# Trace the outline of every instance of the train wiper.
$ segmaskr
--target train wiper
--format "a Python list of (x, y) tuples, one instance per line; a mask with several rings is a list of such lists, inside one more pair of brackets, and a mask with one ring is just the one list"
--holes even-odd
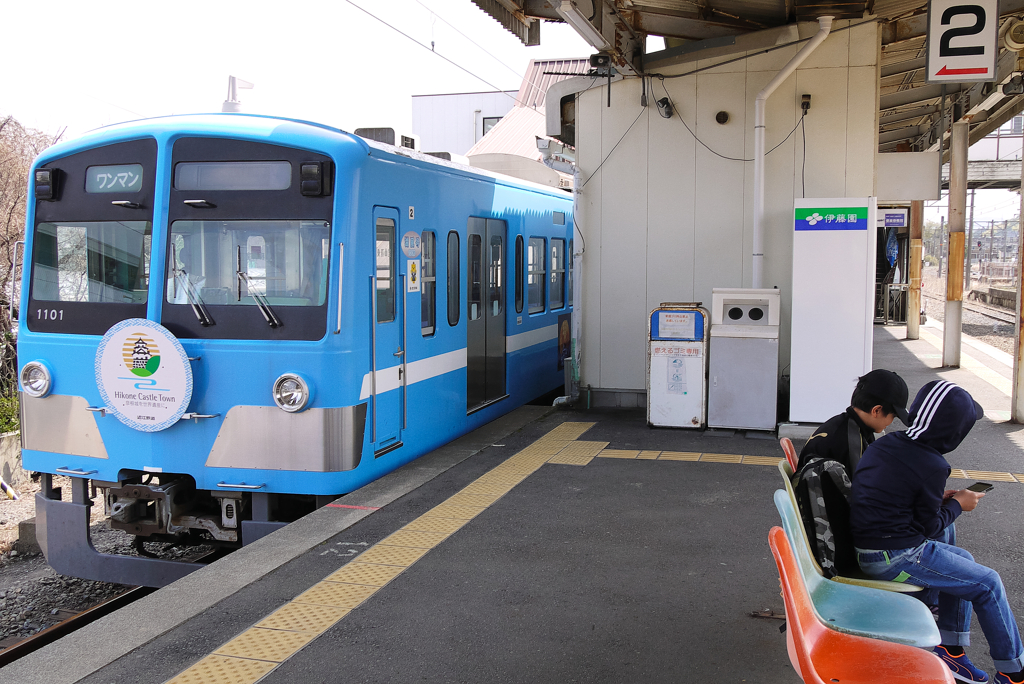
[(254, 300), (270, 327), (275, 328), (282, 325), (263, 294), (257, 292), (250, 277), (242, 270), (241, 255), (241, 246), (239, 246), (238, 251), (236, 277), (237, 275), (237, 301), (241, 301), (241, 287), (244, 282), (249, 294)]
[(210, 316), (203, 302), (201, 297), (189, 279), (187, 272), (183, 269), (178, 269), (176, 265), (176, 258), (175, 251), (172, 246), (172, 272), (176, 285), (180, 284), (192, 309), (198, 320), (201, 326), (206, 327), (216, 324)]

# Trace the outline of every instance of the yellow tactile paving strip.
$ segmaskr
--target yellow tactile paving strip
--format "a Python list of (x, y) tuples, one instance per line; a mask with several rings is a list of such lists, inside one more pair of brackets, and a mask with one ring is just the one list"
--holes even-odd
[[(698, 462), (776, 467), (782, 457), (770, 457), (716, 453), (610, 449), (607, 442), (583, 441), (578, 440), (595, 423), (565, 422), (514, 455), (438, 505), (371, 547), (307, 590), (172, 679), (166, 684), (253, 684), (370, 598), (431, 550), (545, 464), (586, 466), (596, 458)], [(1024, 474), (952, 469), (951, 478), (1024, 483)]]
[(256, 624), (257, 627), (273, 630), (281, 630), (293, 632), (301, 632), (317, 634), (322, 632), (346, 615), (350, 609), (327, 606), (313, 606), (305, 604), (289, 603), (263, 620)]
[(174, 684), (247, 684), (258, 681), (276, 667), (278, 663), (272, 662), (230, 657), (211, 655), (200, 661), (173, 679)]

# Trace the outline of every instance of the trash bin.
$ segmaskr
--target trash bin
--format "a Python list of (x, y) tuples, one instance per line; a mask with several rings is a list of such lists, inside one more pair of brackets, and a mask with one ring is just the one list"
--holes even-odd
[(664, 303), (650, 313), (649, 326), (647, 364), (647, 419), (649, 425), (662, 427), (703, 428), (706, 423), (706, 401), (708, 312), (697, 303)]
[(775, 430), (777, 413), (779, 323), (781, 299), (778, 289), (714, 288), (712, 294), (708, 402), (708, 423), (709, 427), (767, 430)]

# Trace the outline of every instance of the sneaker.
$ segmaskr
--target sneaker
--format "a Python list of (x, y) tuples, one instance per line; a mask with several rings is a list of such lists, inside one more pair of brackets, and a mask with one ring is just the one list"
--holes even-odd
[(1018, 684), (1020, 683), (1012, 679), (1007, 675), (998, 671), (993, 682), (996, 684)]
[[(934, 652), (949, 668), (954, 678), (962, 682), (982, 683), (990, 681), (988, 675), (974, 666), (965, 653), (958, 656), (952, 655), (940, 644), (934, 648)], [(1003, 674), (1001, 679), (997, 679), (998, 684), (1007, 684), (1011, 681)]]

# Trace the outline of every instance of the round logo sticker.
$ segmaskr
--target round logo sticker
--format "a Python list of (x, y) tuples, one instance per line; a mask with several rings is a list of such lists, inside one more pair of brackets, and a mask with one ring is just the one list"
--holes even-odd
[(163, 430), (178, 422), (190, 403), (193, 386), (191, 367), (181, 343), (165, 327), (146, 319), (128, 319), (117, 324), (107, 331), (98, 348), (95, 361), (96, 382), (106, 408), (124, 424), (139, 431), (152, 432)]
[(410, 259), (414, 259), (420, 256), (421, 252), (421, 238), (418, 232), (412, 231), (408, 231), (402, 236), (401, 247), (403, 252), (406, 257)]

